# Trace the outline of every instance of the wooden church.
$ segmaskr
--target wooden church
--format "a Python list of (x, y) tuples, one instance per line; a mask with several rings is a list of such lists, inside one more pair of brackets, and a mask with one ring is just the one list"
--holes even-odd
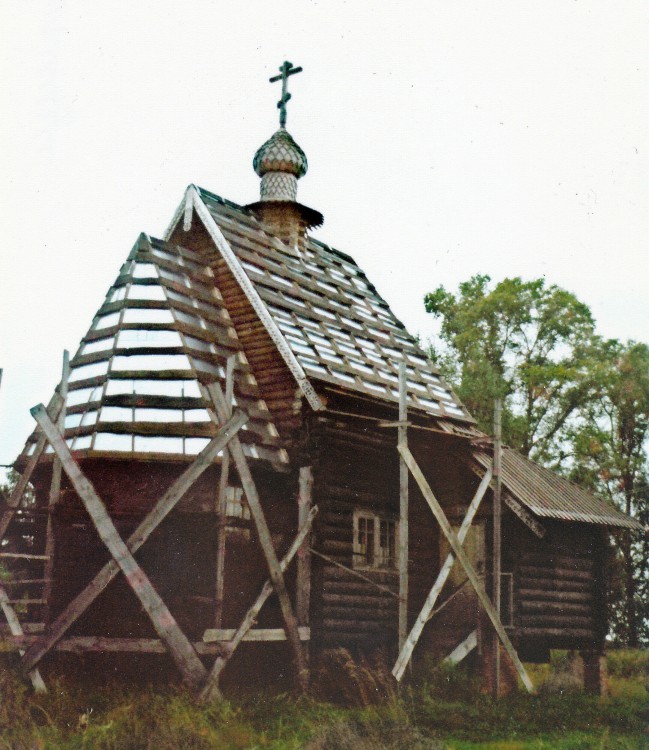
[[(471, 658), (487, 674), (496, 654), (531, 689), (522, 661), (547, 659), (552, 647), (581, 650), (591, 684), (597, 688), (607, 623), (604, 595), (606, 536), (611, 528), (637, 528), (637, 523), (575, 486), (507, 449), (494, 467), (491, 444), (352, 257), (311, 237), (308, 230), (322, 223), (322, 214), (297, 202), (297, 182), (308, 171), (305, 154), (286, 130), (287, 77), (297, 70), (283, 64), (280, 129), (255, 153), (254, 168), (261, 179), (261, 200), (243, 207), (191, 184), (162, 240), (142, 234), (128, 255), (48, 405), (31, 410), (38, 424), (15, 465), (21, 476), (0, 519), (3, 563), (15, 576), (0, 589), (0, 603), (10, 623), (3, 638), (21, 650), (24, 670), (42, 687), (37, 665), (61, 652), (162, 660), (175, 667), (190, 688), (208, 698), (218, 695), (221, 685), (290, 679), (306, 690), (312, 670), (328, 649), (343, 647), (355, 654), (382, 650), (394, 663), (394, 678), (401, 679), (411, 658)], [(498, 564), (494, 574), (493, 469), (503, 492)], [(23, 494), (30, 481), (34, 496)]]

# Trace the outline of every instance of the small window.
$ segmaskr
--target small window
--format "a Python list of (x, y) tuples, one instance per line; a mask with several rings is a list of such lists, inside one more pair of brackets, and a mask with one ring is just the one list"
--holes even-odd
[(396, 555), (398, 524), (396, 520), (370, 512), (358, 510), (354, 515), (354, 542), (353, 565), (356, 568), (387, 570), (396, 570)]
[(249, 508), (245, 499), (242, 488), (228, 486), (226, 489), (226, 517), (232, 518), (236, 518), (249, 521), (251, 517)]

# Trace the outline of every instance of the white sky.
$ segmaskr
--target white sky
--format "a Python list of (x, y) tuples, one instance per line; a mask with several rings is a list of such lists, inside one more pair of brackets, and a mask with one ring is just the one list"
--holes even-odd
[(194, 1), (0, 0), (1, 222), (0, 366), (5, 370), (0, 395), (0, 464), (13, 461), (33, 425), (28, 408), (49, 398), (59, 377), (63, 348), (73, 353), (140, 231), (160, 237), (191, 181), (241, 204), (258, 199), (258, 180), (250, 165), (255, 150), (276, 128), (279, 85), (267, 83), (285, 58), (305, 69), (290, 79), (289, 130), (307, 153), (311, 171), (300, 183), (299, 200), (325, 213), (325, 224), (316, 236), (353, 256), (411, 331), (428, 338), (435, 327), (423, 309), (422, 296), (440, 284), (452, 288), (473, 274), (540, 276), (567, 288), (592, 307), (602, 335), (649, 341), (649, 288), (647, 188), (649, 184), (649, 4), (644, 0), (543, 0), (433, 0), (410, 2), (258, 0), (245, 3)]

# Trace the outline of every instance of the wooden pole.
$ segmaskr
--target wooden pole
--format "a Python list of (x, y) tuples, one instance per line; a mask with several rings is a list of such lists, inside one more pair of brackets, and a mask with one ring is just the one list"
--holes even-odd
[(443, 510), (430, 487), (414, 457), (407, 447), (399, 445), (399, 451), (403, 456), (421, 491), (450, 545), (452, 550), (464, 569), (482, 605), (526, 688), (531, 694), (534, 690), (533, 685), (522, 663), (501, 622), (499, 614), (494, 608), (484, 588), (468, 557), (464, 551)]
[[(409, 540), (409, 506), (408, 485), (409, 481), (408, 468), (401, 454), (399, 460), (399, 493), (400, 515), (398, 534), (399, 544), (398, 562), (399, 570), (399, 599), (398, 622), (398, 640), (399, 652), (403, 648), (408, 632), (408, 562)], [(399, 369), (399, 412), (398, 445), (407, 446), (407, 387), (406, 362), (402, 359)]]
[[(311, 583), (311, 564), (310, 541), (307, 535), (297, 554), (296, 599), (296, 614), (299, 626), (309, 626)], [(312, 505), (313, 473), (311, 466), (300, 467), (299, 478), (298, 509), (298, 530), (304, 527), (311, 511)], [(308, 642), (304, 646), (304, 657), (308, 669), (310, 652)], [(306, 679), (311, 679), (309, 674)]]
[[(240, 643), (254, 624), (259, 613), (265, 602), (273, 592), (275, 586), (271, 580), (267, 580), (264, 585), (259, 595), (244, 617), (237, 631), (227, 645), (227, 654), (217, 657), (202, 691), (200, 696), (202, 700), (207, 701), (220, 697), (219, 682), (220, 674)], [(318, 509), (315, 505), (309, 512), (293, 543), (279, 564), (281, 571), (285, 571), (295, 555), (304, 543), (311, 529), (313, 521)]]
[[(131, 553), (135, 553), (145, 542), (162, 521), (173, 509), (188, 489), (211, 464), (218, 453), (247, 420), (247, 416), (238, 410), (231, 419), (199, 454), (194, 461), (170, 487), (156, 505), (142, 521), (128, 539), (127, 545)], [(110, 560), (85, 588), (65, 608), (42, 636), (26, 652), (22, 660), (23, 667), (28, 670), (34, 667), (55, 645), (78, 618), (92, 603), (120, 571), (116, 561)]]
[[(45, 602), (45, 610), (43, 614), (43, 621), (48, 623), (50, 608), (49, 603), (51, 598), (54, 561), (54, 533), (52, 513), (60, 498), (62, 467), (60, 459), (55, 455), (52, 467), (52, 475), (49, 498), (46, 530), (45, 553), (47, 560), (45, 564), (44, 576), (47, 580), (43, 589), (43, 598)], [(59, 391), (61, 399), (61, 409), (56, 423), (60, 432), (64, 434), (65, 428), (66, 406), (70, 368), (70, 356), (68, 350), (64, 350), (63, 355), (62, 376)]]
[[(297, 620), (287, 590), (283, 574), (280, 568), (257, 490), (239, 439), (235, 435), (230, 442), (230, 450), (240, 478), (256, 528), (257, 533), (273, 584), (277, 593), (287, 633), (287, 637), (293, 652), (298, 685), (303, 692), (308, 689), (308, 675), (297, 628)], [(219, 383), (212, 383), (206, 387), (220, 421), (226, 421), (227, 403)]]
[[(502, 429), (501, 425), (502, 413), (502, 400), (499, 396), (495, 398), (494, 405), (494, 435), (493, 458), (493, 550), (492, 569), (493, 601), (494, 607), (499, 616), (501, 612), (501, 569), (502, 547), (501, 539), (502, 489), (501, 473), (502, 451)], [(500, 697), (500, 644), (497, 638), (493, 638), (494, 656), (494, 680), (493, 691), (496, 698)]]
[[(221, 473), (219, 479), (217, 530), (217, 558), (215, 578), (216, 587), (215, 592), (215, 615), (214, 620), (215, 628), (221, 628), (223, 615), (225, 560), (227, 537), (227, 491), (229, 479), (230, 455), (228, 450), (224, 449), (221, 466)], [(226, 366), (226, 401), (228, 418), (231, 414), (234, 389), (234, 370), (237, 357), (234, 355), (228, 358)]]
[[(14, 636), (24, 636), (24, 632), (17, 617), (15, 612), (10, 603), (8, 595), (2, 586), (0, 586), (0, 606), (7, 620), (11, 634)], [(31, 669), (28, 674), (36, 693), (47, 693), (47, 689), (41, 675), (37, 669)], [(24, 650), (20, 650), (20, 655), (24, 654)]]
[[(433, 611), (438, 598), (448, 578), (455, 560), (454, 554), (450, 552), (447, 557), (408, 636), (403, 646), (392, 671), (393, 676), (399, 681), (401, 680), (416, 644)], [(482, 500), (491, 481), (492, 473), (490, 469), (485, 474), (470, 504), (458, 534), (458, 540), (461, 545), (464, 541)]]

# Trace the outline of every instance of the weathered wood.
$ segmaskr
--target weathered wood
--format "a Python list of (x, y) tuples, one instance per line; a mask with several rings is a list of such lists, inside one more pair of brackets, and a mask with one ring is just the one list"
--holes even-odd
[[(399, 509), (400, 509), (398, 534), (399, 544), (398, 566), (399, 572), (399, 600), (398, 623), (398, 646), (400, 652), (407, 638), (408, 628), (408, 551), (409, 522), (408, 513), (409, 504), (408, 489), (409, 480), (408, 469), (402, 455), (399, 459)], [(407, 379), (406, 360), (401, 360), (399, 368), (399, 416), (398, 441), (399, 445), (407, 446)]]
[[(284, 628), (259, 628), (248, 630), (241, 640), (245, 642), (271, 642), (286, 641), (286, 634)], [(203, 635), (203, 641), (207, 643), (211, 643), (215, 642), (224, 643), (229, 647), (237, 633), (237, 629), (207, 629)], [(298, 626), (298, 631), (301, 641), (310, 641), (311, 633), (309, 626)]]
[[(228, 661), (240, 643), (253, 626), (262, 607), (275, 588), (272, 580), (266, 580), (259, 595), (244, 617), (239, 627), (228, 644), (228, 650), (226, 654), (217, 658), (213, 666), (201, 692), (201, 700), (208, 701), (220, 697), (219, 681), (220, 675)], [(303, 526), (299, 529), (298, 534), (287, 552), (279, 564), (281, 571), (285, 571), (293, 558), (298, 551), (310, 532), (314, 518), (317, 513), (317, 505), (310, 510)]]
[[(247, 420), (246, 415), (238, 411), (223, 427), (218, 434), (201, 452), (194, 461), (170, 487), (156, 505), (142, 521), (128, 539), (127, 546), (133, 554), (144, 544), (151, 534), (176, 505), (188, 489), (211, 464), (216, 456)], [(69, 628), (107, 586), (120, 570), (115, 561), (110, 560), (85, 588), (67, 605), (40, 640), (28, 649), (22, 661), (26, 670), (35, 666), (66, 632)]]
[[(298, 552), (296, 588), (296, 614), (299, 625), (305, 626), (309, 624), (311, 569), (310, 541), (307, 536)], [(299, 474), (298, 511), (298, 527), (303, 528), (312, 506), (313, 471), (311, 467), (301, 467)]]
[[(220, 628), (222, 623), (224, 596), (225, 562), (227, 535), (227, 491), (229, 480), (230, 452), (225, 448), (221, 466), (221, 473), (219, 479), (218, 497), (217, 545), (217, 555), (215, 579), (215, 609), (214, 622), (215, 628)], [(229, 418), (231, 414), (234, 389), (234, 371), (237, 357), (231, 355), (226, 362), (226, 411)]]
[(561, 603), (577, 602), (592, 603), (594, 599), (592, 592), (576, 591), (562, 591), (554, 588), (545, 590), (543, 589), (527, 589), (518, 589), (517, 594), (521, 603), (527, 600), (542, 601), (550, 604), (554, 602)]
[[(24, 632), (16, 614), (11, 605), (8, 597), (4, 588), (0, 585), (0, 606), (6, 618), (10, 631), (13, 636), (24, 636)], [(37, 669), (31, 669), (28, 675), (36, 693), (46, 693), (47, 689), (41, 675)], [(21, 649), (20, 654), (24, 653)]]
[[(45, 554), (48, 558), (44, 572), (47, 582), (44, 586), (43, 595), (46, 605), (43, 615), (44, 622), (49, 621), (49, 603), (52, 591), (52, 577), (54, 565), (54, 533), (52, 511), (59, 502), (61, 485), (62, 467), (59, 457), (55, 456), (52, 467), (52, 474), (48, 506), (48, 516), (46, 527)], [(61, 398), (61, 409), (56, 423), (60, 432), (64, 435), (65, 431), (66, 405), (70, 372), (70, 355), (68, 350), (64, 350), (63, 355), (62, 375), (59, 390)]]
[[(79, 654), (88, 653), (139, 653), (166, 654), (167, 650), (162, 640), (153, 638), (118, 638), (99, 636), (70, 636), (62, 639), (54, 646), (54, 650)], [(3, 639), (0, 636), (0, 643), (22, 648), (31, 647), (36, 641), (38, 636), (30, 635)], [(208, 644), (201, 641), (191, 644), (198, 655), (220, 654), (224, 648), (217, 642)]]
[(324, 560), (334, 566), (345, 571), (345, 572), (370, 584), (374, 587), (398, 599), (399, 595), (398, 593), (364, 575), (358, 571), (351, 568), (312, 548), (310, 548), (311, 553)]
[(32, 416), (37, 420), (59, 458), (67, 475), (89, 514), (102, 541), (123, 573), (128, 584), (140, 601), (158, 635), (165, 643), (184, 679), (190, 687), (197, 689), (206, 675), (206, 671), (191, 644), (178, 625), (175, 619), (145, 573), (136, 561), (126, 544), (120, 536), (104, 505), (91, 483), (85, 476), (71, 454), (65, 441), (49, 418), (44, 407), (40, 405), (31, 410)]
[[(454, 554), (450, 552), (447, 557), (403, 646), (393, 668), (392, 673), (395, 678), (400, 681), (422, 632), (432, 613), (438, 598), (449, 576), (455, 560)], [(467, 510), (465, 517), (458, 533), (458, 540), (461, 545), (464, 541), (491, 481), (492, 473), (489, 469), (484, 475)]]
[[(47, 442), (45, 435), (41, 434), (36, 444), (35, 450), (29, 458), (22, 474), (13, 489), (7, 501), (7, 506), (0, 520), (0, 542), (2, 541), (9, 525), (11, 522), (19, 506), (21, 500), (44, 450)], [(60, 410), (62, 407), (62, 399), (57, 391), (53, 396), (48, 405), (48, 413), (54, 421), (58, 418)]]
[[(493, 535), (492, 556), (492, 598), (495, 611), (500, 617), (501, 611), (501, 580), (502, 558), (502, 479), (501, 475), (502, 455), (502, 397), (496, 396), (494, 403), (494, 434), (493, 457), (492, 530)], [(500, 697), (501, 666), (500, 662), (501, 654), (500, 646), (497, 639), (492, 639), (494, 675), (493, 685), (494, 695), (496, 699)]]
[(503, 493), (503, 500), (513, 513), (539, 538), (543, 538), (546, 532), (545, 528), (538, 522), (526, 508), (509, 494), (507, 493)]
[(470, 633), (468, 637), (457, 646), (443, 661), (450, 664), (455, 665), (459, 663), (473, 650), (478, 646), (478, 635), (476, 629)]
[(49, 558), (45, 555), (34, 554), (28, 553), (18, 553), (4, 552), (0, 554), (0, 558), (11, 558), (31, 560), (39, 560), (44, 561)]
[[(230, 442), (229, 449), (237, 470), (257, 532), (260, 543), (274, 587), (277, 593), (283, 618), (286, 626), (288, 639), (294, 656), (298, 684), (304, 692), (308, 686), (308, 676), (302, 649), (297, 630), (297, 621), (274, 548), (259, 496), (243, 450), (238, 437), (234, 436)], [(227, 418), (227, 404), (223, 393), (218, 383), (212, 383), (206, 388), (220, 421), (225, 422)]]
[(574, 580), (576, 584), (583, 582), (592, 583), (595, 579), (591, 572), (566, 568), (552, 567), (545, 567), (526, 565), (521, 565), (519, 569), (519, 573), (521, 580), (528, 578), (533, 580), (537, 579), (551, 582), (557, 578), (567, 580)]
[(495, 630), (526, 688), (530, 693), (534, 692), (534, 687), (524, 667), (501, 622), (499, 614), (494, 608), (480, 580), (456, 535), (450, 525), (440, 505), (431, 489), (414, 457), (407, 447), (399, 445), (399, 451), (403, 456), (421, 491), (458, 560), (459, 560)]

